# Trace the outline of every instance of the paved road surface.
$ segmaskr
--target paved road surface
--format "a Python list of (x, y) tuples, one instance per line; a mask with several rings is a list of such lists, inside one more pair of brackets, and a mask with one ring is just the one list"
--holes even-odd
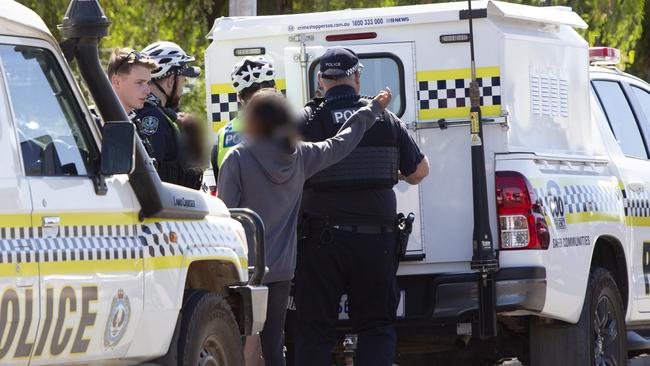
[[(637, 357), (629, 362), (629, 366), (650, 366), (650, 355), (645, 355)], [(511, 361), (503, 364), (503, 366), (521, 366), (521, 364), (517, 361)]]

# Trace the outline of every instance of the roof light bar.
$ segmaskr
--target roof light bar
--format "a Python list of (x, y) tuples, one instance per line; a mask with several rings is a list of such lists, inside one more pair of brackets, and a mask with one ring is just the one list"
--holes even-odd
[(608, 65), (618, 65), (621, 61), (621, 57), (619, 49), (608, 47), (593, 47), (589, 49), (589, 60), (591, 64)]
[(362, 40), (365, 39), (373, 39), (377, 37), (377, 32), (365, 32), (363, 33), (354, 33), (342, 34), (330, 35), (326, 36), (326, 41), (331, 41), (329, 42), (338, 41)]

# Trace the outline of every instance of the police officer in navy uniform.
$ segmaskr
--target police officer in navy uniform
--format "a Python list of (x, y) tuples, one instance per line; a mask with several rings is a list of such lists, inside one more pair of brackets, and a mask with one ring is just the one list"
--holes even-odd
[(156, 167), (161, 180), (195, 189), (199, 189), (201, 185), (202, 171), (201, 151), (195, 147), (201, 144), (199, 139), (191, 140), (187, 131), (197, 129), (198, 122), (189, 117), (184, 124), (181, 113), (177, 113), (182, 92), (187, 78), (197, 78), (200, 74), (200, 69), (189, 64), (195, 61), (194, 57), (190, 56), (175, 43), (166, 41), (152, 43), (141, 52), (158, 63), (158, 67), (151, 72), (151, 92), (147, 97), (143, 108), (137, 110), (134, 118), (140, 121), (140, 131), (146, 135), (152, 146), (152, 156), (156, 161)]
[[(386, 111), (364, 137), (355, 150), (344, 160), (318, 173), (306, 183), (302, 204), (304, 220), (299, 247), (295, 295), (297, 315), (296, 364), (300, 366), (332, 366), (331, 350), (336, 343), (335, 325), (338, 318), (340, 297), (348, 293), (350, 316), (354, 330), (358, 337), (358, 347), (354, 363), (358, 366), (392, 366), (395, 357), (396, 337), (393, 325), (399, 300), (399, 293), (396, 281), (396, 197), (392, 187), (401, 179), (411, 184), (418, 184), (428, 173), (428, 161), (407, 131), (406, 127), (393, 113)], [(335, 135), (339, 128), (355, 110), (366, 104), (368, 100), (360, 96), (360, 69), (363, 67), (354, 51), (341, 47), (327, 49), (320, 61), (319, 83), (325, 92), (323, 98), (313, 100), (304, 108), (302, 132), (306, 141), (322, 141)]]

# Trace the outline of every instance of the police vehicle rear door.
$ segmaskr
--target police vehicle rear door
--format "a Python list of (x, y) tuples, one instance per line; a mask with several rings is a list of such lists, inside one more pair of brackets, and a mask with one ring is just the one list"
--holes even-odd
[(106, 193), (98, 189), (97, 170), (99, 158), (99, 136), (71, 76), (60, 55), (45, 42), (30, 39), (17, 45), (0, 45), (0, 52), (17, 139), (21, 146), (23, 169), (31, 192), (33, 209), (31, 218), (36, 255), (26, 261), (39, 261), (41, 305), (34, 313), (41, 313), (41, 321), (32, 350), (32, 364), (45, 364), (89, 361), (95, 359), (118, 358), (125, 355), (143, 307), (143, 264), (141, 247), (135, 236), (135, 214), (134, 196), (126, 176), (106, 177)]
[(30, 147), (18, 145), (14, 135), (11, 114), (7, 101), (6, 80), (1, 53), (5, 50), (13, 39), (8, 37), (0, 37), (0, 156), (3, 156), (3, 162), (0, 168), (0, 365), (27, 365), (32, 348), (36, 338), (40, 312), (39, 280), (38, 263), (34, 261), (35, 249), (33, 241), (28, 239), (31, 228), (31, 196), (28, 183), (23, 173), (19, 151)]
[[(381, 88), (390, 87), (393, 93), (393, 99), (388, 109), (394, 113), (410, 128), (416, 120), (416, 107), (414, 59), (414, 42), (396, 42), (394, 43), (359, 44), (334, 43), (321, 46), (305, 47), (303, 56), (300, 47), (290, 47), (285, 49), (285, 62), (287, 97), (294, 105), (302, 105), (309, 99), (317, 95), (322, 95), (322, 91), (318, 90), (317, 78), (319, 59), (328, 47), (340, 45), (352, 49), (359, 57), (364, 67), (361, 71), (361, 95), (374, 96)], [(419, 186), (411, 186), (401, 181), (395, 188), (397, 199), (398, 212), (408, 213), (413, 212), (417, 216), (407, 250), (407, 255), (415, 259), (421, 258), (424, 253), (422, 231), (420, 226), (423, 219), (421, 215)], [(417, 133), (413, 129), (408, 130), (419, 144)], [(299, 62), (308, 58), (307, 64)]]

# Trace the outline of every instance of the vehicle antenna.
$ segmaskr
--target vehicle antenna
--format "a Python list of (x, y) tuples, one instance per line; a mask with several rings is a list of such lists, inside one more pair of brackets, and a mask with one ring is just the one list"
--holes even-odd
[(497, 336), (496, 315), (496, 291), (494, 279), (494, 273), (498, 271), (499, 265), (497, 254), (495, 250), (491, 232), (486, 177), (485, 156), (481, 118), (481, 93), (476, 73), (475, 56), (475, 42), (473, 24), (472, 1), (468, 0), (468, 14), (470, 38), (471, 78), (469, 91), (470, 97), (470, 129), (472, 180), (474, 209), (473, 250), (473, 255), (470, 268), (477, 272), (477, 281), (479, 300), (479, 333), (481, 338)]

